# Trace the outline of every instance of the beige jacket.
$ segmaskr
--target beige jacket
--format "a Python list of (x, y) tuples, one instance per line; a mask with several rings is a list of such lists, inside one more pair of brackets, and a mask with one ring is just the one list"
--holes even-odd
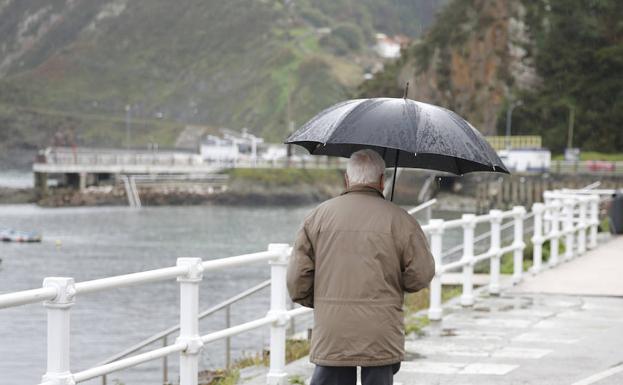
[(298, 233), (288, 268), (287, 285), (292, 300), (304, 306), (313, 307), (315, 321), (312, 336), (310, 359), (315, 364), (327, 366), (380, 366), (400, 362), (404, 356), (404, 324), (402, 307), (405, 292), (415, 292), (427, 287), (434, 274), (434, 262), (425, 236), (416, 220), (403, 209), (384, 199), (381, 192), (371, 186), (357, 185), (348, 189), (340, 196), (324, 202), (308, 215)]

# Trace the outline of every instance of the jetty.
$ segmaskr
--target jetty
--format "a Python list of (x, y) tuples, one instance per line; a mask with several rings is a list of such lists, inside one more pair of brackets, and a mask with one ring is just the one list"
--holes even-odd
[[(238, 168), (278, 169), (289, 168), (304, 168), (341, 169), (345, 167), (343, 159), (315, 156), (299, 156), (265, 159), (259, 157), (233, 158), (224, 160), (204, 159), (199, 153), (188, 150), (76, 148), (72, 147), (50, 147), (41, 151), (33, 165), (36, 196), (42, 197), (48, 194), (49, 181), (53, 180), (58, 186), (65, 186), (76, 191), (84, 191), (90, 187), (118, 185), (124, 191), (130, 207), (141, 207), (141, 189), (165, 184), (169, 186), (200, 185), (208, 194), (225, 192), (228, 181), (227, 170)], [(623, 186), (623, 163), (612, 162), (612, 168), (596, 168), (592, 162), (553, 161), (548, 172), (519, 172), (509, 176), (491, 175), (471, 175), (463, 177), (442, 176), (437, 178), (423, 173), (418, 174), (416, 182), (407, 187), (421, 203), (434, 197), (436, 192), (444, 189), (450, 192), (460, 188), (462, 194), (473, 198), (476, 213), (485, 213), (494, 208), (508, 209), (516, 205), (530, 206), (536, 202), (541, 202), (545, 191), (566, 188), (578, 189), (599, 180), (602, 188), (617, 189)]]

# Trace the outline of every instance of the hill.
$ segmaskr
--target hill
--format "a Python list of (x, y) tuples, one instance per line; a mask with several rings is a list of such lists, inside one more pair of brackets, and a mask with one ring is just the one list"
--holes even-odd
[[(132, 1), (124, 0), (55, 0), (44, 2), (33, 0), (6, 0), (0, 3), (0, 142), (7, 148), (32, 148), (56, 141), (75, 142), (81, 145), (125, 145), (143, 146), (151, 142), (170, 147), (186, 124), (199, 124), (214, 127), (248, 128), (253, 132), (278, 141), (286, 135), (290, 120), (299, 125), (319, 110), (341, 99), (351, 96), (365, 72), (378, 62), (371, 49), (376, 32), (399, 33), (414, 37), (431, 23), (439, 2), (432, 0), (227, 0)], [(129, 144), (125, 125), (130, 127)]]
[(400, 96), (406, 80), (411, 82), (410, 98), (446, 106), (464, 116), (485, 134), (503, 134), (507, 108), (511, 102), (522, 101), (513, 114), (513, 134), (542, 134), (546, 146), (559, 153), (566, 145), (569, 119), (575, 119), (574, 145), (586, 150), (616, 152), (623, 148), (623, 76), (623, 35), (623, 2), (614, 0), (595, 1), (583, 0), (566, 0), (551, 2), (496, 0), (452, 0), (440, 13), (436, 22), (422, 38), (407, 50), (400, 60), (388, 66), (371, 80), (362, 84), (359, 91), (361, 96), (393, 95)]

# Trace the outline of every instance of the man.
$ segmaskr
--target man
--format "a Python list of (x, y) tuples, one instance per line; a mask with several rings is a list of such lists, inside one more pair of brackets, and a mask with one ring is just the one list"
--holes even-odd
[(307, 307), (313, 307), (315, 321), (311, 344), (310, 361), (317, 364), (310, 385), (356, 385), (356, 367), (361, 366), (361, 385), (380, 385), (391, 384), (404, 356), (404, 324), (402, 307), (405, 292), (415, 292), (427, 287), (434, 274), (434, 262), (425, 236), (416, 220), (403, 209), (385, 200), (383, 196), (385, 162), (374, 150), (361, 150), (352, 154), (349, 160), (345, 177), (346, 189), (342, 195), (324, 202), (308, 215), (298, 233), (288, 268), (288, 290), (293, 301)]

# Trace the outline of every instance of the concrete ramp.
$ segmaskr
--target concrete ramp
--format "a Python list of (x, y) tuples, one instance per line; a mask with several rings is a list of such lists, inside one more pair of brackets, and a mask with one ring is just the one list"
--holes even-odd
[(580, 257), (564, 263), (553, 269), (547, 270), (535, 276), (525, 276), (524, 281), (513, 289), (514, 292), (535, 293), (569, 294), (574, 295), (617, 296), (623, 296), (623, 236), (618, 236)]

